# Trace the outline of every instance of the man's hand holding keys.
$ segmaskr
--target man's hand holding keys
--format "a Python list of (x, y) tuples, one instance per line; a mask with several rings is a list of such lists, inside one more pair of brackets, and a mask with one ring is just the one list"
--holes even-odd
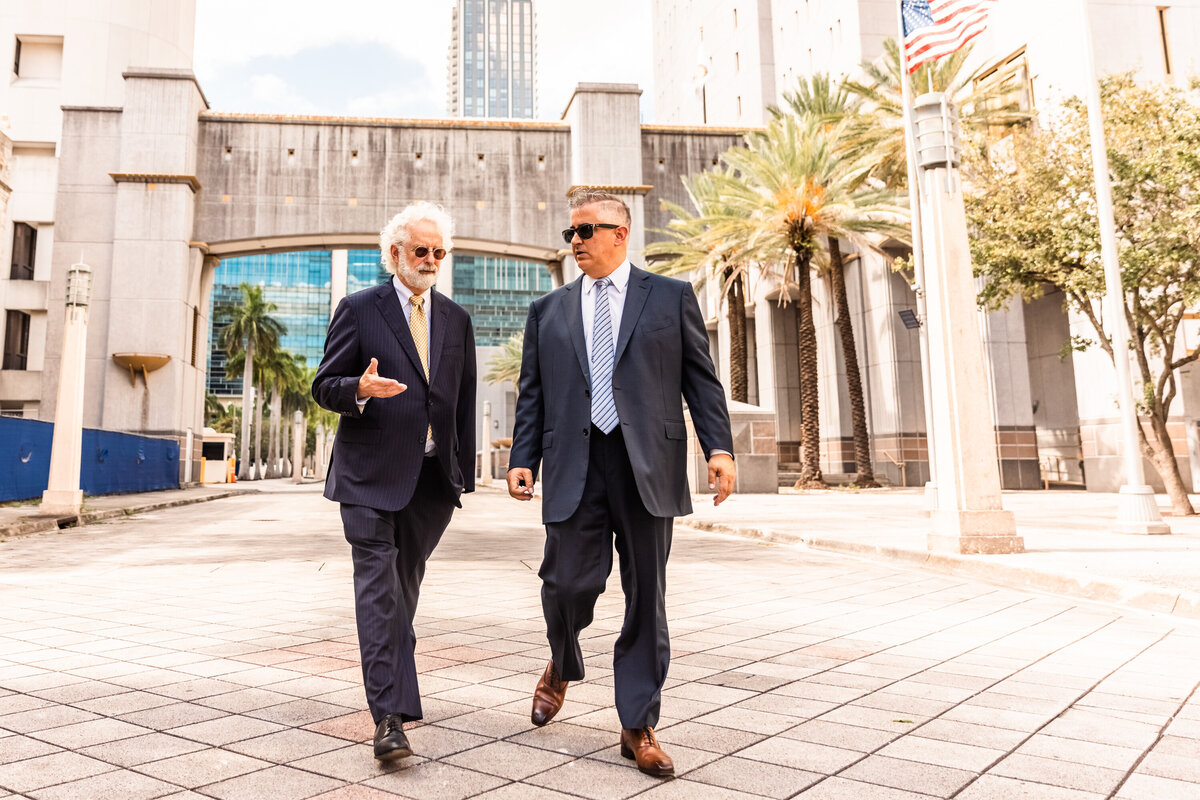
[(406, 390), (407, 386), (393, 379), (380, 377), (378, 373), (378, 362), (377, 358), (371, 358), (370, 364), (359, 380), (357, 394), (357, 400), (361, 402), (370, 397), (376, 397), (383, 398), (395, 396)]

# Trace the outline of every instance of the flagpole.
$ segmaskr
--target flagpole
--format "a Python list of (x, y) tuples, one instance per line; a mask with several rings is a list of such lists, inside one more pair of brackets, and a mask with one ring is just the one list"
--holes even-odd
[(1105, 276), (1107, 328), (1112, 340), (1113, 358), (1116, 373), (1121, 424), (1125, 483), (1120, 489), (1117, 524), (1119, 533), (1170, 534), (1170, 528), (1162, 519), (1152, 489), (1146, 483), (1138, 436), (1139, 423), (1134, 403), (1129, 358), (1129, 336), (1117, 245), (1099, 86), (1095, 68), (1087, 0), (1080, 0), (1085, 53), (1085, 78), (1087, 82), (1087, 107), (1102, 258)]
[(916, 157), (915, 132), (912, 115), (913, 95), (904, 44), (903, 0), (897, 0), (898, 43), (908, 186), (911, 225), (912, 253), (917, 311), (919, 321), (918, 336), (920, 352), (929, 480), (925, 484), (927, 507), (930, 511), (937, 507), (937, 488), (931, 389), (930, 356), (927, 329), (924, 252), (922, 234), (920, 191)]

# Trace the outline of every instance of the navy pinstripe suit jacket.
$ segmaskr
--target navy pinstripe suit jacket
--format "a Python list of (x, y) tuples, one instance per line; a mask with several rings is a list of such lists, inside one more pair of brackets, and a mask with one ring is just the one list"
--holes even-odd
[[(391, 511), (404, 508), (412, 497), (423, 463), (427, 425), (432, 427), (439, 465), (457, 494), (474, 491), (475, 438), (476, 358), (473, 328), (467, 311), (436, 291), (430, 293), (430, 377), (427, 381), (395, 288), (390, 282), (348, 295), (339, 304), (330, 323), (323, 357), (313, 384), (313, 396), (321, 407), (341, 414), (324, 496), (334, 501)], [(360, 415), (356, 401), (358, 382), (373, 356), (378, 359), (378, 375), (407, 384), (407, 390), (391, 398), (371, 398)]]
[[(684, 516), (692, 511), (687, 474), (687, 434), (682, 405), (685, 398), (705, 459), (714, 448), (733, 452), (731, 426), (723, 388), (715, 374), (702, 315), (690, 283), (632, 268), (616, 344), (613, 389), (625, 443), (643, 506), (658, 517)], [(536, 475), (543, 466), (543, 522), (550, 524), (570, 518), (581, 501), (588, 472), (591, 422), (590, 375), (581, 308), (582, 277), (532, 302), (525, 332), (510, 468), (527, 467)]]

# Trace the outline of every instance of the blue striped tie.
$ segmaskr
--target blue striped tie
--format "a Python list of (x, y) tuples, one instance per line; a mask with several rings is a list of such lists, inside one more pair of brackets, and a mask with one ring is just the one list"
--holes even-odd
[(615, 349), (607, 291), (610, 281), (606, 278), (597, 281), (595, 288), (596, 294), (592, 334), (591, 421), (606, 435), (613, 430), (619, 421), (612, 388), (612, 379)]

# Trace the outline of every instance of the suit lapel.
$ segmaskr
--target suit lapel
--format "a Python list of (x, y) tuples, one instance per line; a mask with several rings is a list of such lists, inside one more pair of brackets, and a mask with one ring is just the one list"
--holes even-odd
[(376, 291), (376, 303), (381, 315), (397, 339), (421, 379), (425, 380), (424, 371), (405, 316), (394, 286), (390, 281), (379, 286)]
[(447, 327), (448, 309), (445, 300), (434, 290), (429, 293), (431, 308), (430, 321), (436, 319), (436, 322), (431, 322), (430, 341), (430, 370), (429, 381), (432, 382), (438, 366), (445, 339), (445, 335)]
[(650, 290), (649, 274), (640, 268), (632, 267), (627, 288), (627, 296), (622, 312), (622, 318), (614, 353), (614, 365), (619, 362), (646, 303)]
[(590, 383), (590, 372), (582, 316), (582, 276), (566, 286), (566, 292), (564, 296), (565, 308), (565, 315), (571, 341), (584, 376)]

